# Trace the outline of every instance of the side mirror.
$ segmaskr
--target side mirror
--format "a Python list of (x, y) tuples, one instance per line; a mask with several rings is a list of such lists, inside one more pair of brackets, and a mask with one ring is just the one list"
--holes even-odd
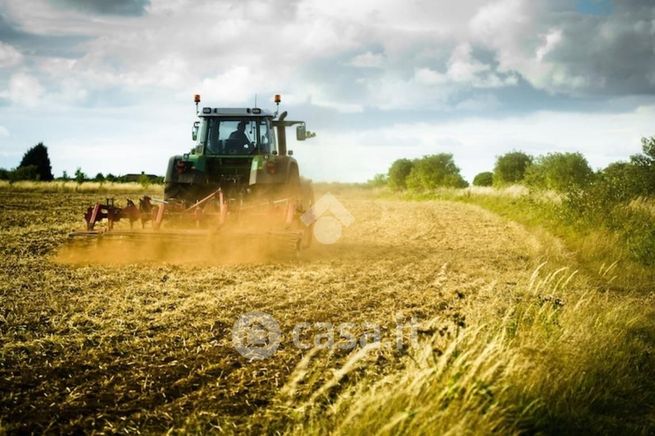
[(301, 124), (296, 127), (296, 137), (298, 141), (303, 141), (307, 138), (307, 134), (305, 124)]
[(192, 140), (195, 141), (197, 140), (198, 132), (200, 126), (200, 122), (199, 121), (195, 121), (197, 122), (194, 122), (192, 130)]

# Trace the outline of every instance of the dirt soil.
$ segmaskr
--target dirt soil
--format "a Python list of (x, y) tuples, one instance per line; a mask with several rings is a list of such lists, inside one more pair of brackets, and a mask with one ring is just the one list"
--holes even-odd
[[(235, 430), (246, 424), (251, 416), (266, 408), (306, 352), (293, 346), (290, 333), (299, 321), (381, 325), (383, 338), (392, 333), (397, 316), (421, 320), (441, 317), (448, 328), (465, 328), (467, 320), (492, 292), (498, 299), (511, 294), (517, 283), (525, 282), (543, 258), (544, 248), (539, 240), (515, 223), (505, 221), (475, 206), (446, 202), (412, 202), (378, 199), (362, 191), (334, 194), (356, 219), (335, 245), (315, 245), (295, 262), (210, 262), (198, 264), (181, 261), (118, 263), (113, 252), (106, 265), (77, 259), (73, 264), (56, 260), (69, 230), (79, 225), (84, 206), (97, 200), (93, 194), (48, 194), (0, 192), (0, 427), (10, 431), (164, 431), (172, 427), (187, 428), (198, 421), (201, 429)], [(283, 341), (270, 359), (250, 361), (233, 348), (231, 329), (240, 314), (263, 311), (279, 321)], [(338, 366), (347, 352), (323, 355), (325, 370)], [(393, 362), (380, 362), (380, 372), (393, 368)]]

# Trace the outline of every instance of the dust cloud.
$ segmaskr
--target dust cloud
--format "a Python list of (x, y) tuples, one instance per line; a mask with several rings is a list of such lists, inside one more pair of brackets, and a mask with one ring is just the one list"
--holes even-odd
[(116, 230), (96, 236), (71, 238), (53, 255), (53, 261), (60, 264), (101, 265), (149, 264), (156, 263), (168, 264), (219, 265), (286, 262), (295, 259), (297, 255), (300, 232), (297, 228), (275, 228), (253, 224), (222, 228), (218, 231), (214, 229), (164, 229), (157, 231), (146, 229), (129, 231), (125, 230)]

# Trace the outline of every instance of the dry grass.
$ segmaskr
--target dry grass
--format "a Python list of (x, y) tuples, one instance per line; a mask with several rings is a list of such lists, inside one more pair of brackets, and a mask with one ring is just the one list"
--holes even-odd
[(639, 211), (643, 211), (649, 213), (655, 220), (655, 199), (651, 198), (639, 198), (631, 201), (628, 205), (629, 208)]
[(460, 189), (456, 188), (441, 188), (427, 195), (450, 198), (458, 198), (475, 196), (488, 198), (492, 199), (496, 198), (509, 199), (527, 199), (544, 203), (555, 204), (560, 204), (563, 198), (563, 194), (550, 190), (535, 190), (523, 185), (511, 185), (498, 188), (490, 187), (471, 186), (467, 188)]
[[(643, 433), (652, 428), (653, 382), (635, 371), (643, 371), (651, 375), (655, 368), (648, 354), (653, 352), (654, 312), (639, 310), (644, 300), (626, 299), (619, 303), (602, 294), (587, 290), (588, 286), (566, 268), (546, 274), (535, 273), (523, 290), (505, 299), (492, 292), (486, 295), (490, 304), (477, 306), (469, 315), (467, 326), (456, 335), (426, 329), (418, 347), (410, 350), (409, 355), (401, 358), (403, 368), (382, 376), (374, 368), (376, 362), (386, 351), (377, 349), (361, 350), (351, 358), (362, 361), (361, 352), (369, 351), (367, 364), (356, 369), (367, 374), (334, 396), (312, 397), (307, 400), (297, 399), (291, 403), (277, 399), (278, 407), (267, 415), (274, 422), (286, 418), (292, 433), (305, 434), (357, 434), (373, 432), (377, 434), (550, 433)], [(443, 319), (436, 317), (431, 325), (447, 326)], [(325, 392), (325, 386), (318, 385), (314, 392)], [(343, 365), (353, 372), (355, 365)]]
[[(27, 181), (20, 181), (12, 182), (0, 180), (0, 191), (17, 192), (68, 193), (131, 193), (138, 194), (144, 192), (144, 187), (142, 184), (133, 182), (126, 183), (104, 182), (90, 182), (78, 183), (74, 181), (55, 181), (49, 182)], [(163, 194), (163, 185), (150, 185), (147, 189), (148, 193), (156, 193)]]
[[(79, 192), (50, 193), (0, 190), (0, 425), (8, 432), (129, 432), (207, 432), (414, 433), (606, 431), (649, 431), (653, 424), (652, 348), (655, 337), (651, 297), (616, 295), (599, 291), (588, 277), (556, 266), (573, 260), (567, 250), (475, 206), (443, 201), (413, 202), (374, 199), (369, 193), (349, 189), (338, 196), (357, 219), (335, 246), (316, 246), (294, 263), (182, 265), (147, 263), (120, 265), (62, 264), (52, 261), (68, 230), (79, 225), (81, 211), (98, 196)], [(231, 344), (231, 326), (241, 314), (252, 311), (268, 312), (279, 321), (284, 341), (271, 359), (251, 362), (238, 354)], [(367, 321), (381, 327), (381, 344), (347, 349), (294, 348), (289, 336), (297, 322), (353, 323), (355, 336), (362, 337)], [(417, 347), (395, 348), (396, 320), (413, 318), (419, 322)], [(602, 271), (610, 281), (613, 268)]]

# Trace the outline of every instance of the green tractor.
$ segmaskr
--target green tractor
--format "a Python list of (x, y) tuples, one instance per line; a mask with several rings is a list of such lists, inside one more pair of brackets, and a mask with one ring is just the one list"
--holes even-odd
[[(170, 157), (165, 178), (165, 201), (177, 200), (193, 204), (220, 188), (229, 201), (248, 201), (254, 198), (275, 200), (279, 197), (293, 197), (303, 208), (310, 208), (312, 200), (310, 183), (301, 179), (298, 164), (286, 142), (286, 127), (296, 126), (296, 140), (303, 141), (316, 135), (306, 130), (304, 121), (291, 121), (286, 119), (287, 111), (279, 115), (259, 108), (224, 108), (205, 107), (197, 111), (199, 120), (193, 123), (192, 138), (196, 144), (189, 153)], [(280, 99), (277, 95), (275, 102), (279, 105)], [(196, 106), (201, 99), (196, 95)]]

